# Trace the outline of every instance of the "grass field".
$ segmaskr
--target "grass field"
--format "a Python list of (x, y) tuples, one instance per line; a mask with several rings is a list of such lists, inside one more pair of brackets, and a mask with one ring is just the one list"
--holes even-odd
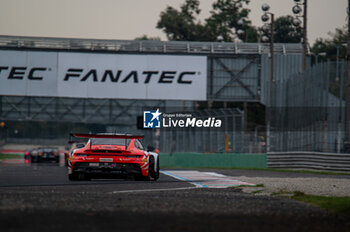
[(23, 158), (23, 155), (17, 154), (4, 154), (0, 153), (0, 161), (4, 159), (16, 159)]

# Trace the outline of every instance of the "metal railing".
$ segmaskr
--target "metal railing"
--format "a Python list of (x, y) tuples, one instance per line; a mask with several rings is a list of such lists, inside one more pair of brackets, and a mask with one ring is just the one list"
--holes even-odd
[[(88, 39), (60, 38), (31, 37), (15, 36), (0, 36), (0, 48), (42, 49), (66, 50), (102, 51), (106, 52), (161, 53), (179, 53), (202, 54), (265, 54), (269, 53), (269, 44), (261, 43), (243, 43), (221, 42), (199, 42), (177, 41), (164, 41), (142, 40), (110, 40)], [(278, 43), (274, 44), (274, 54), (302, 54), (303, 51), (302, 44), (279, 44)]]
[(329, 171), (333, 171), (350, 172), (350, 155), (348, 154), (329, 153), (313, 152), (272, 152), (268, 154), (268, 168), (283, 168), (306, 169), (311, 169)]

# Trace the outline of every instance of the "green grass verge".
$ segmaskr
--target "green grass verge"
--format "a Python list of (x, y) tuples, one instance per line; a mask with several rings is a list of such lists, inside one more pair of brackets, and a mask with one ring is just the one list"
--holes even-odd
[(326, 175), (350, 175), (350, 173), (339, 172), (323, 171), (319, 171), (301, 170), (281, 169), (265, 168), (243, 168), (245, 167), (239, 168), (230, 168), (210, 167), (199, 167), (201, 168), (196, 167), (192, 168), (188, 167), (177, 167), (165, 166), (161, 166), (161, 169), (206, 169), (212, 169), (231, 170), (248, 170), (263, 171), (267, 171), (293, 173), (313, 174)]
[(335, 197), (317, 196), (301, 194), (295, 194), (290, 198), (292, 199), (308, 203), (325, 209), (336, 213), (345, 214), (350, 215), (350, 197)]
[(305, 193), (299, 191), (293, 192), (288, 192), (280, 191), (282, 192), (278, 192), (271, 194), (275, 196), (280, 196), (299, 201), (307, 203), (327, 210), (335, 213), (342, 214), (350, 215), (350, 197), (346, 197), (324, 196), (319, 196), (311, 195), (303, 194)]
[(9, 159), (16, 159), (23, 158), (23, 155), (17, 154), (4, 154), (0, 153), (0, 160)]

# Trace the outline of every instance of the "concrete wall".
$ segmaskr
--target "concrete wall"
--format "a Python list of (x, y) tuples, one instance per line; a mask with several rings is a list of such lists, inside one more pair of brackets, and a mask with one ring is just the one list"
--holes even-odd
[(212, 154), (196, 153), (175, 153), (171, 154), (165, 153), (160, 153), (160, 167), (172, 167), (195, 168), (257, 168), (267, 168), (267, 154), (238, 154), (216, 153)]

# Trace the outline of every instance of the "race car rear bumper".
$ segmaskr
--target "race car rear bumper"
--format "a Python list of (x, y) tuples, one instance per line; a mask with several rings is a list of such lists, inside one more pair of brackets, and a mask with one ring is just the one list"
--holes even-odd
[(79, 172), (94, 176), (119, 175), (129, 175), (138, 174), (136, 175), (142, 174), (141, 168), (139, 164), (131, 163), (96, 163), (80, 162), (76, 162), (73, 167), (73, 171), (75, 172)]

